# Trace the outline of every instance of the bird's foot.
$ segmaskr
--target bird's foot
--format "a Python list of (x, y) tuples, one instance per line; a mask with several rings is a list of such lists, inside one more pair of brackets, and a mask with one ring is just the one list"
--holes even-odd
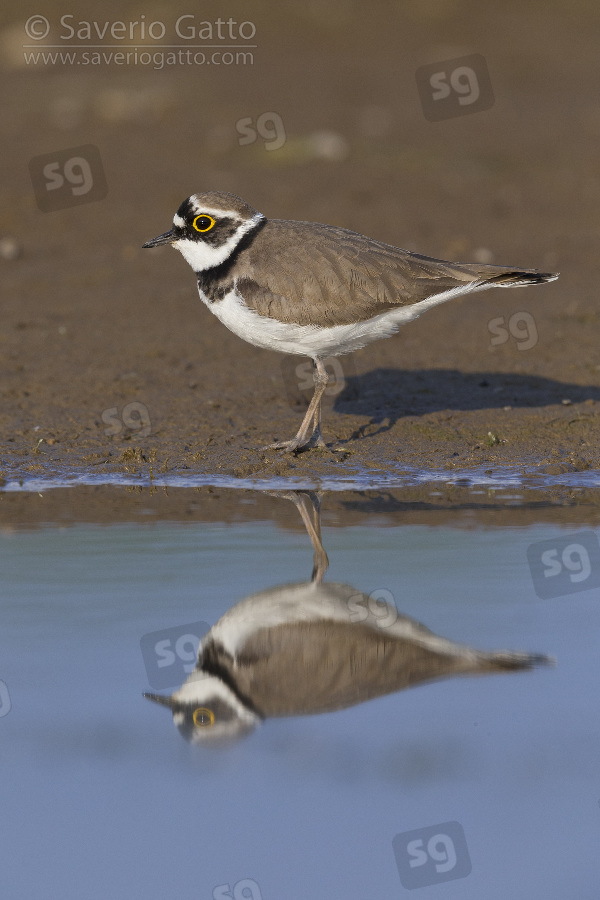
[(297, 437), (287, 441), (275, 442), (260, 449), (264, 450), (281, 450), (292, 453), (298, 453), (314, 449), (328, 449), (320, 433), (315, 433), (308, 438)]
[(283, 450), (287, 452), (296, 452), (300, 447), (300, 443), (295, 439), (287, 441), (277, 442), (262, 447), (261, 450), (265, 451), (268, 450)]

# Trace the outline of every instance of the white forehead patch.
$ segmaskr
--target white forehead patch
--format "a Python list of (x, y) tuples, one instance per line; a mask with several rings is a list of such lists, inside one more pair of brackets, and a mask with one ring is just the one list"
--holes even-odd
[(185, 227), (185, 220), (180, 216), (176, 213), (173, 218), (173, 223), (176, 227), (180, 227), (181, 228)]

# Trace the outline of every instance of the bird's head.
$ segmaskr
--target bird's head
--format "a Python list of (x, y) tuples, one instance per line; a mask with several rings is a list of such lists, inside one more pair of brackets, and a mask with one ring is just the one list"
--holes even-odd
[(216, 744), (228, 742), (244, 737), (260, 723), (261, 719), (256, 713), (244, 705), (238, 697), (220, 678), (196, 670), (178, 691), (169, 696), (145, 693), (144, 697), (171, 710), (174, 724), (185, 739), (196, 744)]
[(222, 192), (208, 192), (192, 195), (181, 204), (173, 219), (173, 226), (169, 231), (145, 243), (142, 248), (151, 248), (169, 243), (181, 252), (184, 257), (197, 273), (219, 266), (229, 258), (244, 237), (264, 223), (265, 217), (247, 204), (236, 195)]

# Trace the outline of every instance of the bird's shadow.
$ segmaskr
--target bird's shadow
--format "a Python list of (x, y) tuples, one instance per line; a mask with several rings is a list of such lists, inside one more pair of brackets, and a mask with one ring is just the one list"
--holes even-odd
[[(361, 375), (351, 375), (345, 379), (343, 388), (336, 396), (333, 405), (335, 412), (369, 417), (370, 421), (359, 428), (353, 438), (362, 437), (367, 428), (369, 437), (392, 429), (397, 421), (407, 416), (418, 416), (441, 411), (467, 411), (505, 408), (538, 408), (561, 403), (566, 400), (574, 404), (588, 400), (600, 401), (600, 386), (592, 385), (584, 386), (539, 376), (494, 372), (463, 373), (455, 369), (429, 369), (407, 370), (392, 368), (379, 368)], [(374, 425), (381, 426), (376, 430), (371, 430)]]

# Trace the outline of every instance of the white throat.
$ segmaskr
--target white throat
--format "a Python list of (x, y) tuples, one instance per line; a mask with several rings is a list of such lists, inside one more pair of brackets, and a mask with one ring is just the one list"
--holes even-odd
[(235, 233), (221, 246), (215, 247), (201, 240), (197, 241), (187, 239), (183, 239), (173, 242), (172, 246), (180, 252), (196, 273), (202, 272), (220, 265), (227, 260), (244, 235), (257, 226), (260, 221), (264, 218), (262, 214), (258, 213), (239, 225)]
[(218, 697), (234, 710), (239, 721), (250, 723), (257, 723), (260, 719), (253, 711), (242, 704), (235, 693), (217, 676), (207, 674), (199, 670), (195, 670), (178, 690), (173, 693), (172, 699), (181, 703), (201, 705), (210, 704), (211, 700)]

